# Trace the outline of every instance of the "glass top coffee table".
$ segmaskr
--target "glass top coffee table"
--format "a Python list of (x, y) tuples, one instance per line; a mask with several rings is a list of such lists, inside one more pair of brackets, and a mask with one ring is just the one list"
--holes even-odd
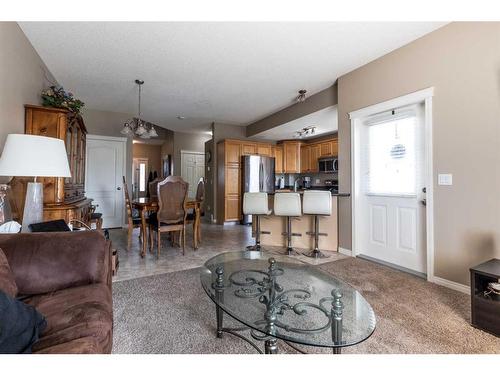
[[(373, 309), (357, 290), (316, 267), (307, 265), (287, 256), (271, 255), (255, 251), (225, 253), (215, 256), (206, 262), (201, 272), (201, 281), (203, 288), (216, 305), (217, 337), (221, 338), (224, 332), (230, 333), (239, 337), (250, 343), (258, 352), (263, 353), (255, 343), (237, 332), (249, 329), (253, 339), (265, 342), (265, 354), (277, 354), (277, 339), (281, 339), (298, 351), (303, 352), (291, 343), (333, 348), (333, 353), (341, 353), (341, 348), (357, 344), (369, 338), (375, 329), (376, 321)], [(223, 328), (223, 316), (224, 312), (243, 324), (242, 328)]]

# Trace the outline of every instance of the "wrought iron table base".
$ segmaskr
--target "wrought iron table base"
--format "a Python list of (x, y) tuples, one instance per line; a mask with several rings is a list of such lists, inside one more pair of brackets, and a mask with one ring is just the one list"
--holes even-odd
[[(218, 305), (224, 303), (224, 291), (226, 287), (224, 280), (224, 267), (220, 266), (215, 269), (216, 279), (212, 286), (215, 290), (216, 304), (217, 338), (222, 338), (224, 331), (244, 340), (251, 345), (260, 353), (263, 353), (253, 342), (238, 333), (247, 329), (251, 329), (251, 336), (258, 341), (265, 341), (265, 354), (278, 354), (278, 340), (275, 336), (277, 327), (282, 327), (277, 317), (278, 314), (282, 314), (285, 307), (291, 308), (287, 303), (283, 304), (283, 296), (289, 292), (300, 292), (301, 290), (291, 290), (283, 292), (283, 288), (276, 282), (276, 277), (283, 274), (283, 270), (277, 267), (276, 262), (274, 258), (270, 258), (268, 271), (264, 273), (267, 276), (260, 285), (265, 286), (262, 290), (267, 292), (268, 295), (261, 293), (259, 299), (260, 302), (266, 305), (266, 309), (263, 320), (255, 323), (265, 323), (265, 333), (247, 327), (237, 328), (223, 328), (223, 318), (224, 310)], [(341, 301), (342, 295), (339, 290), (332, 290), (332, 297), (328, 297), (322, 298), (316, 308), (324, 313), (329, 318), (328, 324), (318, 330), (322, 331), (331, 328), (333, 343), (342, 343), (343, 304)], [(331, 302), (331, 310), (329, 313), (322, 305), (326, 302)], [(341, 354), (341, 347), (333, 347), (333, 354)], [(284, 340), (289, 346), (301, 353), (306, 354), (306, 353)], [(295, 310), (296, 304), (291, 310)], [(300, 330), (299, 332), (309, 332)], [(314, 306), (309, 303), (308, 306)], [(238, 291), (234, 293), (238, 295)], [(234, 275), (233, 273), (229, 279)]]

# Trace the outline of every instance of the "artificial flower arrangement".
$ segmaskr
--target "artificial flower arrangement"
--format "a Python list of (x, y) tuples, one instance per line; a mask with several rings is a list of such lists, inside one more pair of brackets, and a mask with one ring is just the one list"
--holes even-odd
[(66, 92), (63, 87), (51, 86), (47, 89), (43, 90), (41, 94), (42, 102), (42, 106), (61, 108), (67, 109), (70, 111), (78, 114), (84, 105), (84, 103), (78, 99), (74, 98), (73, 94), (70, 92)]

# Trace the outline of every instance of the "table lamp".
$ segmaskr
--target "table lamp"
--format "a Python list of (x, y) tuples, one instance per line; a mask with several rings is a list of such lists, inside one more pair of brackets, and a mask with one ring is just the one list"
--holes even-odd
[(0, 176), (21, 176), (34, 177), (34, 182), (28, 183), (23, 215), (22, 232), (29, 232), (29, 224), (43, 222), (43, 184), (36, 181), (37, 177), (71, 177), (65, 145), (64, 141), (59, 139), (41, 136), (18, 134), (8, 134), (2, 154), (0, 158)]

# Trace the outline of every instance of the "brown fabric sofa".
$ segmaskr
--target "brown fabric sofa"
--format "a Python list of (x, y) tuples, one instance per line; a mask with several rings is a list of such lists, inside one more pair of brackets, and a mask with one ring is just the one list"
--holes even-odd
[(76, 231), (74, 232), (10, 234), (0, 235), (0, 246), (7, 258), (18, 288), (18, 298), (33, 306), (45, 316), (48, 324), (40, 339), (33, 347), (33, 353), (110, 353), (112, 346), (113, 319), (111, 285), (111, 242), (107, 241), (101, 233), (96, 231)]

